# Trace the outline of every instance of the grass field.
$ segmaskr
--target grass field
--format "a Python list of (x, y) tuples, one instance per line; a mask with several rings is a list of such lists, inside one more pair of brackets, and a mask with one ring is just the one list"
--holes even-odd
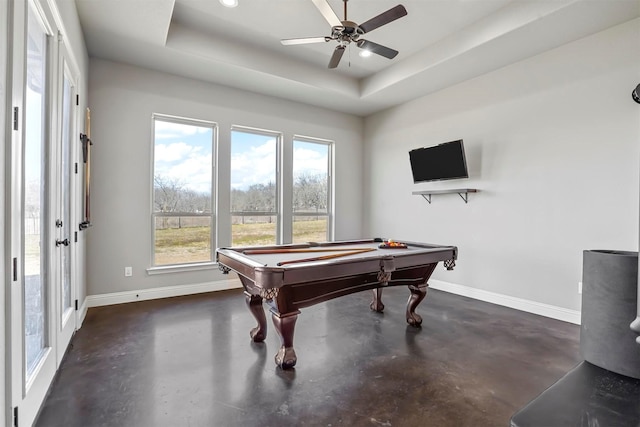
[[(177, 229), (173, 228), (156, 230), (155, 265), (163, 265), (191, 262), (209, 261), (211, 252), (210, 241), (210, 227), (185, 227)], [(246, 246), (269, 245), (275, 244), (276, 223), (253, 223), (251, 224), (232, 224), (232, 230), (233, 246)], [(325, 241), (327, 222), (325, 218), (320, 220), (302, 221), (294, 221), (293, 242)]]

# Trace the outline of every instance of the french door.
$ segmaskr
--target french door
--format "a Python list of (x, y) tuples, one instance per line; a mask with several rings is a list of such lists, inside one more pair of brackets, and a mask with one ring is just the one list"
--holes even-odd
[(13, 46), (11, 51), (13, 123), (10, 151), (11, 174), (10, 221), (11, 226), (10, 239), (12, 266), (9, 294), (10, 302), (10, 395), (11, 407), (20, 427), (32, 425), (76, 327), (76, 314), (72, 303), (75, 299), (74, 273), (74, 207), (73, 166), (77, 147), (77, 110), (75, 99), (77, 76), (54, 24), (49, 2), (38, 0), (28, 1), (14, 0), (12, 20)]
[(77, 194), (77, 190), (74, 186), (74, 155), (77, 151), (78, 132), (77, 119), (78, 112), (76, 102), (78, 72), (74, 68), (64, 45), (60, 41), (59, 94), (59, 138), (58, 143), (54, 145), (56, 157), (53, 183), (57, 184), (53, 192), (57, 203), (55, 207), (56, 225), (54, 264), (58, 270), (54, 282), (56, 293), (57, 359), (59, 364), (76, 329), (76, 314), (74, 306), (76, 289), (74, 272), (76, 255), (74, 242), (76, 241), (78, 219), (74, 217), (75, 207), (73, 194)]

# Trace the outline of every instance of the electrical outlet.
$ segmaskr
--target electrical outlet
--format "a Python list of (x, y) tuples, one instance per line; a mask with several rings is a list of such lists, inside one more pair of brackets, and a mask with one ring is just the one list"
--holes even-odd
[(580, 280), (578, 283), (578, 293), (581, 294), (582, 294), (582, 283)]
[(129, 267), (125, 267), (125, 269), (124, 273), (125, 277), (131, 277), (132, 275), (132, 267), (128, 266)]

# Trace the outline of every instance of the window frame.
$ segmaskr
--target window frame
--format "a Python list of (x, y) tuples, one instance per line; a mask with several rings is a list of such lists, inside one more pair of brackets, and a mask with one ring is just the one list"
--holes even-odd
[[(330, 140), (294, 134), (291, 143), (291, 198), (292, 202), (290, 207), (291, 217), (291, 240), (293, 243), (293, 225), (297, 216), (326, 216), (327, 220), (327, 230), (326, 241), (334, 241), (334, 198), (334, 162), (335, 142)], [(295, 142), (311, 143), (323, 145), (327, 146), (327, 209), (326, 214), (319, 214), (316, 212), (307, 212), (303, 211), (295, 212), (293, 208), (293, 191), (295, 183), (295, 178), (293, 173), (295, 162)]]
[[(182, 271), (186, 271), (208, 269), (216, 265), (215, 255), (217, 246), (218, 233), (217, 214), (217, 181), (216, 176), (217, 166), (217, 150), (219, 142), (219, 124), (212, 121), (157, 113), (153, 113), (151, 117), (151, 148), (150, 207), (150, 262), (147, 271), (149, 275)], [(156, 146), (156, 121), (186, 125), (211, 128), (212, 135), (211, 146), (211, 162), (210, 175), (211, 181), (210, 212), (206, 213), (184, 212), (155, 212), (155, 168)], [(156, 264), (156, 218), (179, 218), (189, 217), (210, 218), (210, 230), (209, 237), (210, 249), (209, 260), (169, 264)]]

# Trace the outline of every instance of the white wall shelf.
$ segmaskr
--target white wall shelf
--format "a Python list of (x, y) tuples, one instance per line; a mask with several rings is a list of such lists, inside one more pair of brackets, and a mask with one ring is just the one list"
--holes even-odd
[(431, 205), (431, 196), (438, 194), (447, 194), (456, 193), (463, 199), (465, 203), (468, 203), (468, 193), (475, 193), (479, 191), (476, 189), (472, 189), (467, 188), (463, 189), (459, 189), (437, 190), (431, 190), (415, 191), (411, 193), (414, 195), (419, 195), (423, 197)]

